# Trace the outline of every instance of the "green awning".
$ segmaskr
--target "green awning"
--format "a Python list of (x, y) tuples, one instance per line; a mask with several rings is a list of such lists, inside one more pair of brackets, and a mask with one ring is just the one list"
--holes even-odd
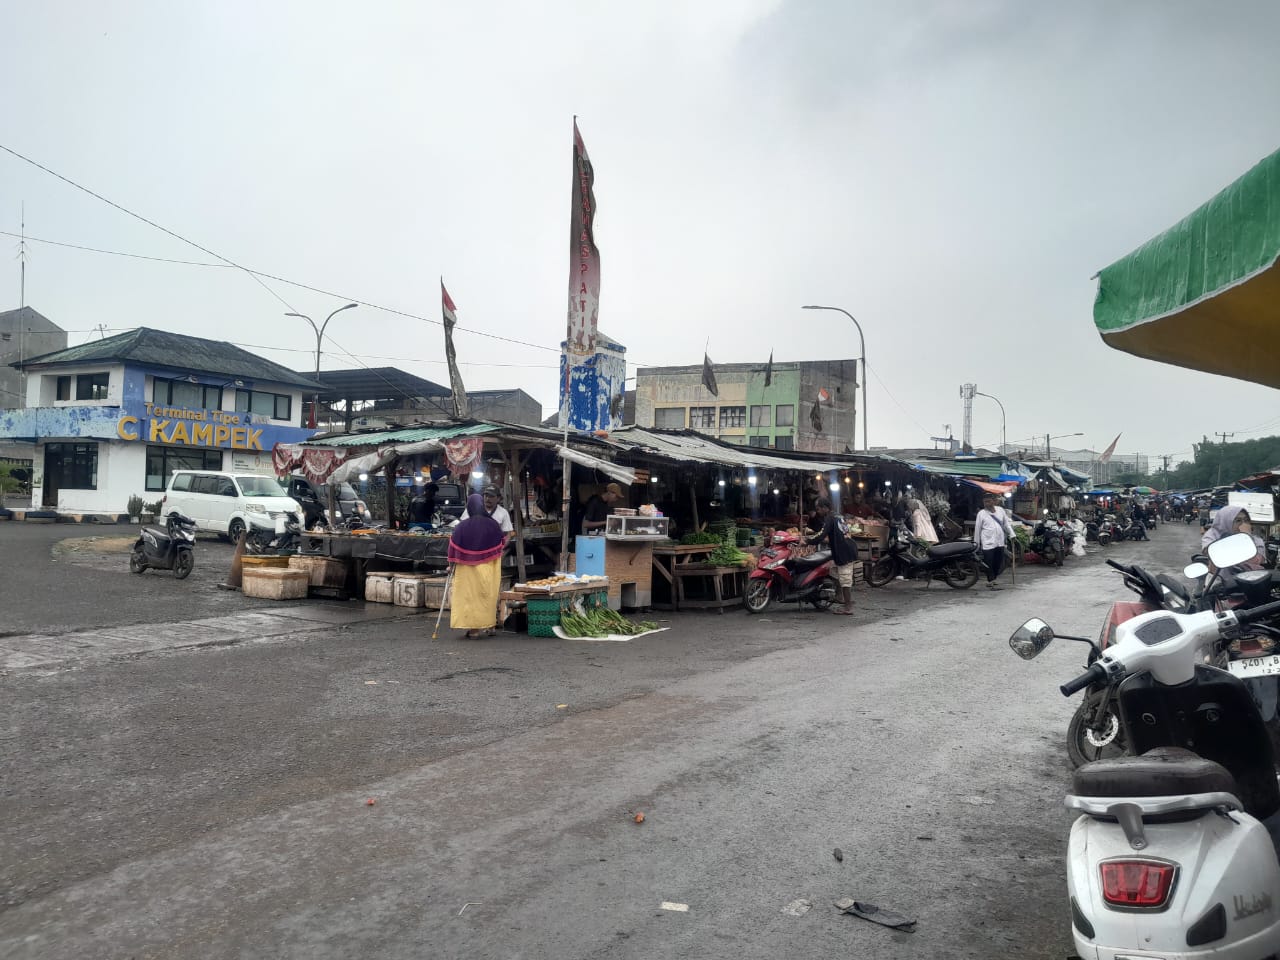
[(1107, 345), (1142, 357), (1280, 388), (1280, 154), (1278, 150), (1176, 225), (1100, 272), (1094, 311), (1095, 324)]

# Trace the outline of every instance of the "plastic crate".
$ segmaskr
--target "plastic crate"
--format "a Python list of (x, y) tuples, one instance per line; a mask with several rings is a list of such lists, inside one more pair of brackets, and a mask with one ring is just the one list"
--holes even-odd
[(526, 611), (528, 622), (528, 635), (538, 637), (551, 637), (555, 636), (553, 628), (559, 625), (562, 607), (562, 601), (557, 598), (547, 598), (529, 597), (526, 602)]

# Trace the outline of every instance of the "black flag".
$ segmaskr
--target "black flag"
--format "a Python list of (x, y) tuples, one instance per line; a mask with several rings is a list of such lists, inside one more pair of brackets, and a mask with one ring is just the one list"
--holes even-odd
[(770, 387), (772, 379), (773, 355), (773, 351), (772, 350), (767, 365), (765, 369), (764, 384), (765, 387)]
[(704, 352), (704, 364), (702, 376), (702, 384), (710, 391), (713, 396), (718, 396), (718, 389), (711, 362), (708, 355)]

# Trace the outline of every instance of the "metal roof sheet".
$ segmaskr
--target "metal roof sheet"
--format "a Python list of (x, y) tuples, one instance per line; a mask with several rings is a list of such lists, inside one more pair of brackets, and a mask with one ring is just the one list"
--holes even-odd
[(639, 427), (627, 427), (610, 433), (606, 441), (612, 445), (677, 461), (710, 463), (738, 467), (765, 467), (773, 469), (816, 471), (846, 470), (855, 465), (852, 461), (840, 462), (781, 457), (767, 448), (727, 445), (700, 434), (658, 432)]
[(336, 447), (357, 447), (419, 442), (429, 440), (442, 440), (481, 435), (497, 431), (501, 427), (490, 423), (476, 423), (435, 426), (419, 426), (322, 438), (313, 438), (303, 442), (309, 446)]

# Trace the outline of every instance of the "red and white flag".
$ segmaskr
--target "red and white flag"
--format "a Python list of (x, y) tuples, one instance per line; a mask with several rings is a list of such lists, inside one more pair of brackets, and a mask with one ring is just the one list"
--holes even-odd
[(1117, 434), (1117, 436), (1101, 455), (1100, 454), (1099, 461), (1101, 463), (1108, 463), (1115, 451), (1119, 438), (1121, 434)]
[(457, 322), (456, 308), (441, 279), (442, 307), (446, 356), (451, 385), (454, 416), (460, 419), (468, 417), (468, 403), (465, 389), (458, 368), (453, 340), (453, 329)]
[(817, 393), (817, 398), (819, 401), (825, 403), (830, 401), (830, 393), (824, 388), (820, 388)]

